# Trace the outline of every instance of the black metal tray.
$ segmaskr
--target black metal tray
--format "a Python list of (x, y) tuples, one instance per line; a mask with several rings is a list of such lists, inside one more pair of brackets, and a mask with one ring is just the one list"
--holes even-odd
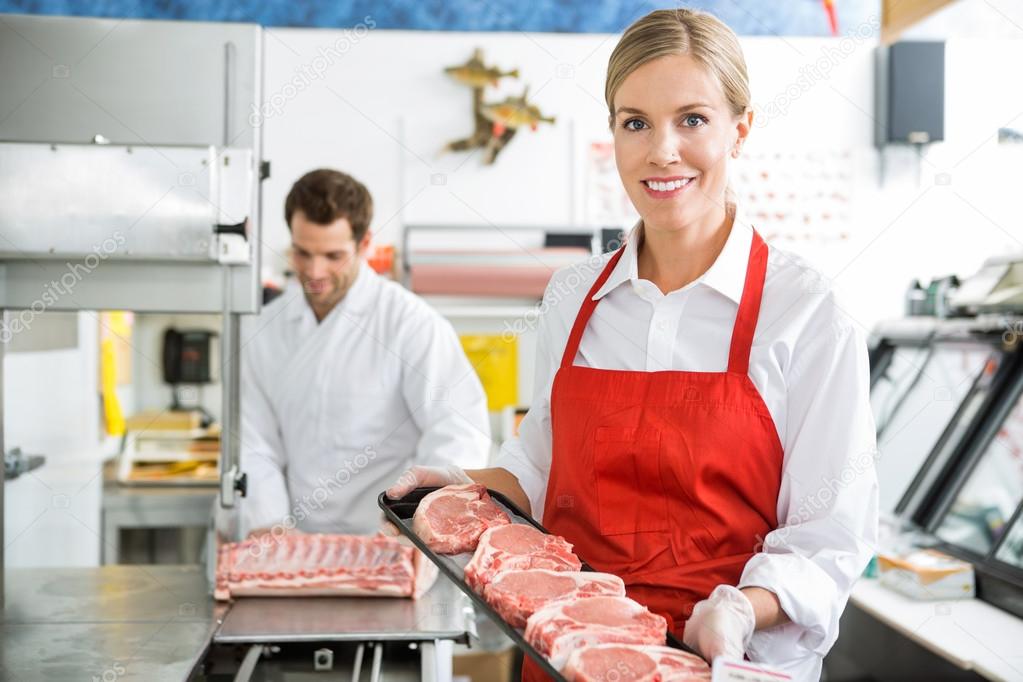
[[(566, 678), (550, 665), (547, 659), (525, 639), (523, 631), (510, 625), (477, 593), (464, 580), (464, 568), (472, 557), (472, 552), (455, 555), (443, 555), (433, 552), (412, 529), (412, 518), (424, 496), (440, 488), (434, 487), (423, 487), (415, 490), (399, 500), (392, 500), (383, 493), (378, 496), (378, 504), (389, 521), (393, 523), (403, 535), (407, 536), (450, 580), (470, 598), (476, 607), (486, 613), (490, 618), (523, 652), (531, 657), (547, 675), (558, 682), (567, 682)], [(547, 530), (528, 515), (523, 512), (502, 493), (487, 489), (493, 500), (506, 511), (515, 523), (526, 523), (548, 535)], [(667, 646), (695, 653), (669, 632), (666, 639)], [(595, 571), (583, 560), (582, 571)]]

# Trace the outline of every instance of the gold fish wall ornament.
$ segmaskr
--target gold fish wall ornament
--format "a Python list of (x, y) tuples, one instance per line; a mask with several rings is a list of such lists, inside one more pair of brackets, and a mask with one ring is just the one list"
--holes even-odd
[(518, 78), (519, 74), (518, 70), (502, 71), (493, 67), (487, 67), (479, 60), (474, 57), (467, 63), (459, 66), (445, 67), (445, 72), (459, 82), (474, 88), (482, 88), (488, 85), (496, 86), (501, 78), (507, 77)]
[(444, 68), (446, 73), (460, 83), (469, 86), (473, 92), (474, 131), (469, 137), (449, 142), (442, 151), (465, 151), (477, 149), (484, 149), (483, 164), (491, 165), (502, 148), (514, 137), (519, 128), (528, 127), (535, 131), (540, 123), (554, 123), (555, 119), (543, 115), (538, 107), (528, 102), (528, 85), (521, 96), (511, 97), (499, 102), (488, 103), (484, 101), (484, 91), (487, 86), (495, 86), (503, 78), (518, 78), (519, 73), (517, 69), (506, 71), (485, 64), (482, 50), (477, 48), (467, 63)]
[(510, 97), (499, 103), (483, 105), (480, 113), (493, 124), (492, 135), (498, 137), (503, 134), (505, 130), (527, 127), (535, 131), (541, 122), (553, 124), (556, 118), (543, 116), (538, 107), (528, 102), (528, 85), (522, 95), (515, 97)]

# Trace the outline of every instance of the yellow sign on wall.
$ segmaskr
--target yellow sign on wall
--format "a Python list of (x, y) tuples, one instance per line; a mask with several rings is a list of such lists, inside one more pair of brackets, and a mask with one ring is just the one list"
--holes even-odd
[(487, 396), (489, 410), (494, 411), (518, 405), (517, 388), (518, 371), (517, 362), (517, 337), (507, 338), (503, 335), (481, 335), (462, 335), (460, 339), (464, 350), (470, 362), (477, 372)]

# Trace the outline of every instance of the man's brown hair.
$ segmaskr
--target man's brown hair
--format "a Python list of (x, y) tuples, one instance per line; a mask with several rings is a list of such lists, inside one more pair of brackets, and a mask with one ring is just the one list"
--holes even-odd
[(364, 185), (347, 174), (331, 169), (317, 169), (307, 173), (294, 183), (285, 201), (285, 217), (290, 231), (292, 217), (296, 211), (302, 211), (308, 220), (319, 225), (328, 225), (343, 217), (347, 219), (351, 227), (353, 238), (356, 243), (360, 242), (368, 231), (373, 212), (372, 197)]

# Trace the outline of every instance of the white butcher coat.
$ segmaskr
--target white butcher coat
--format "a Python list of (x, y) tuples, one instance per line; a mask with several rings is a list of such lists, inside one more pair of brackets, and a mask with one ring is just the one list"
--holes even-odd
[(485, 393), (450, 324), (426, 303), (396, 283), (383, 279), (364, 264), (345, 298), (318, 324), (298, 282), (289, 283), (284, 293), (243, 324), (241, 391), (241, 467), (248, 477), (248, 495), (239, 502), (240, 535), (259, 528), (294, 527), (305, 532), (371, 534), (379, 528), (381, 515), (376, 498), (411, 464), (441, 465), (454, 463), (466, 468), (485, 467), (491, 442)]

